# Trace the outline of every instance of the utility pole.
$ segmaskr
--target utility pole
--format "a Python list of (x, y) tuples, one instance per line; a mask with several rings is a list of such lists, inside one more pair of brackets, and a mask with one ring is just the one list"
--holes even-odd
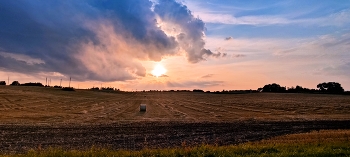
[(45, 86), (47, 86), (47, 76), (46, 78), (46, 82)]
[(9, 79), (9, 75), (8, 78), (8, 84), (10, 85)]
[(62, 78), (60, 81), (60, 87), (63, 87), (61, 86), (62, 80)]
[(69, 87), (70, 89), (71, 78), (70, 76)]

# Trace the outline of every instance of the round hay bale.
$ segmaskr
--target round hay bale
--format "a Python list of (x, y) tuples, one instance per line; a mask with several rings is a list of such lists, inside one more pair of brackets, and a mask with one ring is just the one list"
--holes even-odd
[(140, 107), (140, 112), (146, 112), (146, 104), (141, 104)]

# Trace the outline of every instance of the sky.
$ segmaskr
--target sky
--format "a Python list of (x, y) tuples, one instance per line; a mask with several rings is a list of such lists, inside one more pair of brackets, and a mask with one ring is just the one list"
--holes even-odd
[[(62, 86), (68, 86), (69, 78), (73, 79), (70, 85), (76, 88), (113, 87), (128, 91), (143, 90), (184, 90), (200, 89), (213, 91), (251, 89), (256, 89), (270, 83), (277, 83), (282, 86), (291, 87), (297, 85), (308, 88), (316, 88), (317, 83), (328, 82), (339, 82), (345, 90), (350, 90), (350, 0), (327, 1), (257, 0), (240, 1), (224, 0), (78, 0), (53, 0), (49, 1), (31, 0), (18, 0), (16, 1), (0, 1), (0, 81), (38, 82), (46, 84), (46, 78), (50, 80), (50, 85), (59, 85), (62, 78)], [(155, 77), (154, 70), (160, 67), (164, 72)]]

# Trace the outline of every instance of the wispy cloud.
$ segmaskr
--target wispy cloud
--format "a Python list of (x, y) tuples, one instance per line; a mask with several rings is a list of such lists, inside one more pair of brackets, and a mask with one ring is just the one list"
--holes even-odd
[(230, 14), (225, 14), (207, 13), (198, 13), (199, 17), (204, 21), (207, 23), (217, 23), (235, 25), (264, 25), (283, 24), (288, 24), (298, 22), (295, 20), (289, 20), (289, 19), (277, 16), (250, 16), (236, 17)]
[(343, 76), (347, 78), (348, 79), (350, 79), (349, 71), (350, 67), (350, 62), (346, 62), (348, 63), (344, 63), (339, 65), (333, 66), (329, 66), (322, 68), (318, 71), (316, 72), (319, 74), (324, 75), (339, 76)]
[(346, 25), (350, 23), (350, 10), (344, 10), (339, 12), (322, 17), (310, 18), (298, 18), (284, 17), (281, 15), (272, 15), (266, 16), (268, 15), (258, 16), (245, 16), (237, 17), (233, 15), (229, 14), (212, 13), (202, 12), (196, 12), (199, 16), (204, 21), (207, 23), (216, 23), (234, 25), (278, 25), (295, 24), (306, 25), (329, 26), (342, 26)]
[(231, 37), (226, 37), (225, 40), (232, 40), (234, 38), (230, 36)]
[(15, 59), (15, 60), (24, 62), (28, 64), (28, 65), (41, 64), (45, 64), (45, 62), (41, 59), (31, 57), (27, 55), (21, 54), (12, 53), (6, 52), (1, 52), (0, 50), (0, 56), (7, 58)]
[(188, 88), (204, 88), (216, 86), (221, 85), (225, 82), (223, 81), (184, 81), (180, 82), (174, 81), (167, 81), (166, 84), (168, 87), (176, 87), (185, 88), (183, 87)]
[(233, 58), (237, 58), (246, 57), (248, 55), (240, 54), (236, 54), (232, 55)]
[(201, 77), (202, 78), (210, 78), (214, 76), (214, 74), (208, 74)]

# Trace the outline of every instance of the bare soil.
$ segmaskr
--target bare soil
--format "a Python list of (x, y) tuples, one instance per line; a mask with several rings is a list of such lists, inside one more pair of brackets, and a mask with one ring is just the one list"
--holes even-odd
[[(80, 90), (73, 92), (63, 91), (59, 89), (35, 87), (18, 87), (0, 86), (0, 153), (18, 153), (33, 149), (41, 149), (51, 147), (61, 147), (65, 149), (88, 149), (93, 146), (114, 149), (127, 149), (136, 150), (144, 148), (160, 148), (188, 146), (203, 144), (209, 144), (226, 145), (258, 140), (285, 134), (305, 132), (313, 130), (328, 129), (350, 129), (350, 96), (340, 95), (314, 94), (289, 94), (263, 93), (241, 94), (216, 94), (185, 92), (164, 92), (126, 93)], [(139, 112), (139, 104), (147, 104), (147, 112)]]
[(190, 146), (203, 144), (224, 145), (236, 144), (249, 141), (254, 141), (268, 138), (280, 135), (295, 133), (307, 132), (312, 130), (329, 129), (350, 129), (350, 121), (308, 121), (278, 122), (246, 121), (240, 122), (221, 122), (217, 123), (213, 122), (189, 123), (177, 122), (141, 122), (125, 124), (114, 124), (71, 126), (36, 126), (14, 125), (1, 125), (0, 137), (1, 141), (0, 146), (1, 153), (19, 153), (27, 151), (30, 149), (41, 149), (51, 147), (58, 147), (71, 150), (82, 150), (91, 148), (92, 146), (113, 149), (119, 149), (138, 150), (144, 148), (161, 148)]

